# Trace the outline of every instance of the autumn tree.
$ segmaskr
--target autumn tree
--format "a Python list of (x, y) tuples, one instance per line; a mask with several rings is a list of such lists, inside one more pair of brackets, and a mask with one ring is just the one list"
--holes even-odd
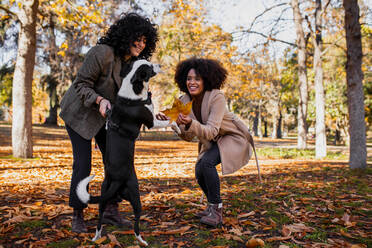
[(322, 158), (326, 156), (327, 152), (327, 142), (325, 122), (325, 98), (323, 82), (323, 77), (322, 54), (323, 49), (322, 38), (322, 32), (323, 16), (326, 9), (330, 1), (328, 1), (322, 9), (322, 0), (316, 0), (315, 5), (315, 31), (313, 39), (314, 49), (314, 65), (315, 77), (314, 81), (315, 87), (315, 95), (316, 117), (316, 125), (315, 129), (316, 137), (315, 150), (315, 154), (316, 158)]
[(229, 73), (233, 71), (231, 60), (237, 48), (231, 45), (232, 39), (231, 34), (224, 32), (219, 26), (208, 24), (204, 19), (205, 11), (201, 2), (197, 1), (171, 0), (168, 5), (168, 9), (163, 13), (163, 17), (159, 27), (159, 36), (162, 37), (158, 42), (157, 51), (153, 58), (161, 64), (163, 73), (158, 75), (153, 81), (154, 83), (151, 89), (154, 93), (155, 102), (163, 102), (168, 105), (178, 93), (173, 81), (175, 67), (179, 61), (183, 60), (192, 56), (207, 57), (218, 59), (227, 69)]
[(301, 14), (300, 8), (298, 0), (291, 0), (291, 4), (293, 11), (294, 20), (296, 32), (296, 43), (298, 51), (298, 64), (299, 92), (298, 119), (298, 135), (297, 144), (298, 148), (303, 149), (307, 147), (307, 124), (306, 117), (307, 119), (308, 96), (308, 87), (307, 68), (306, 64), (307, 60), (306, 46), (307, 40), (303, 27), (304, 20)]
[[(42, 76), (41, 82), (49, 95), (49, 114), (45, 121), (48, 124), (57, 124), (57, 111), (59, 107), (59, 100), (64, 91), (74, 78), (82, 61), (82, 48), (94, 45), (100, 34), (104, 31), (106, 19), (113, 10), (112, 7), (109, 12), (108, 6), (112, 6), (111, 1), (108, 1), (105, 6), (101, 3), (93, 1), (69, 1), (61, 0), (47, 1), (43, 0), (40, 5), (39, 11), (40, 15), (39, 22), (43, 32), (40, 32), (39, 38), (41, 42), (40, 48), (44, 51), (39, 56), (40, 60), (39, 63), (49, 68), (49, 72)], [(97, 32), (91, 32), (91, 30), (97, 30)]]
[(12, 135), (13, 156), (27, 158), (32, 157), (32, 85), (35, 60), (36, 42), (36, 34), (37, 12), (39, 1), (37, 0), (29, 0), (25, 1), (15, 1), (15, 3), (19, 5), (19, 10), (17, 13), (10, 10), (14, 2), (11, 0), (8, 6), (2, 5), (1, 9), (11, 15), (18, 20), (20, 25), (18, 43), (17, 59), (16, 61), (13, 81), (12, 94), (13, 98)]
[(349, 164), (351, 169), (360, 168), (366, 168), (367, 153), (366, 150), (366, 133), (364, 105), (363, 80), (363, 73), (361, 68), (363, 52), (362, 54), (361, 29), (359, 21), (359, 6), (357, 0), (343, 0), (343, 4), (345, 11), (345, 28), (346, 34), (347, 56), (346, 70), (349, 119), (350, 147), (350, 151)]

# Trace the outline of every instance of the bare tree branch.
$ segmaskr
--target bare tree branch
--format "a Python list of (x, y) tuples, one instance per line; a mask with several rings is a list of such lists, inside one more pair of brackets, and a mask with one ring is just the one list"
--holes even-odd
[(267, 38), (269, 40), (280, 42), (296, 47), (297, 47), (297, 45), (293, 43), (272, 37), (256, 31), (242, 31), (245, 33), (250, 33), (259, 35), (265, 37), (263, 38)]
[(325, 49), (324, 49), (321, 55), (323, 56), (324, 54), (328, 52), (329, 49), (333, 46), (335, 46), (341, 49), (346, 53), (347, 52), (346, 48), (341, 46), (336, 43), (345, 37), (343, 36), (341, 36), (341, 37), (337, 39), (337, 40), (332, 43), (322, 43), (325, 44), (330, 45)]
[(328, 0), (323, 6), (322, 10), (320, 15), (322, 16), (326, 13), (325, 12), (331, 1), (332, 0)]
[(0, 9), (4, 11), (10, 15), (12, 15), (17, 21), (19, 20), (18, 15), (10, 10), (4, 6), (0, 4)]
[(270, 7), (266, 9), (261, 13), (255, 17), (250, 26), (247, 30), (248, 31), (250, 31), (255, 23), (257, 19), (264, 15), (264, 14), (277, 7), (284, 6), (282, 5), (286, 5), (289, 3), (281, 3)]
[[(285, 12), (289, 9), (291, 9), (290, 5), (289, 7), (283, 9), (280, 14), (278, 18), (276, 19), (275, 19), (274, 23), (277, 23), (281, 20), (283, 20), (282, 17)], [(270, 35), (271, 36), (275, 26), (272, 26), (272, 27), (269, 33)]]

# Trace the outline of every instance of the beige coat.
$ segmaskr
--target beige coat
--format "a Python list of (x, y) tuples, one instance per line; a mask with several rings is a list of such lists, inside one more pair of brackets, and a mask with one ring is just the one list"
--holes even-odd
[[(224, 175), (233, 173), (242, 167), (247, 164), (252, 154), (252, 147), (248, 140), (252, 138), (249, 132), (247, 126), (235, 115), (227, 110), (227, 105), (224, 95), (220, 90), (214, 89), (214, 90), (205, 92), (202, 103), (201, 110), (202, 123), (198, 122), (193, 112), (190, 113), (190, 116), (193, 120), (188, 130), (186, 130), (184, 125), (180, 125), (181, 133), (180, 137), (185, 140), (190, 141), (196, 136), (199, 140), (199, 152), (198, 161), (202, 156), (203, 154), (211, 145), (210, 141), (216, 141), (220, 151), (222, 168), (222, 172)], [(180, 98), (183, 103), (186, 103), (190, 101), (189, 95), (185, 95)]]

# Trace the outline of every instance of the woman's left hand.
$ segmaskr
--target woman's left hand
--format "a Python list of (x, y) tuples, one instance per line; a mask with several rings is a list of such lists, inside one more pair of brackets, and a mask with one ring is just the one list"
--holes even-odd
[(192, 122), (191, 116), (190, 118), (188, 115), (179, 114), (178, 119), (177, 117), (176, 123), (179, 125), (186, 125)]

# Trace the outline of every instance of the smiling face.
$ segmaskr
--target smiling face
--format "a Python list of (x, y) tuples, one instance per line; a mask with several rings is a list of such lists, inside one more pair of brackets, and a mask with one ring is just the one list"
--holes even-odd
[(203, 79), (198, 75), (196, 73), (195, 69), (190, 69), (187, 76), (186, 83), (187, 88), (191, 96), (194, 97), (200, 95), (204, 90), (204, 86)]
[(146, 37), (144, 36), (140, 36), (137, 40), (133, 42), (133, 44), (130, 48), (130, 55), (134, 57), (138, 57), (145, 48), (146, 46)]

